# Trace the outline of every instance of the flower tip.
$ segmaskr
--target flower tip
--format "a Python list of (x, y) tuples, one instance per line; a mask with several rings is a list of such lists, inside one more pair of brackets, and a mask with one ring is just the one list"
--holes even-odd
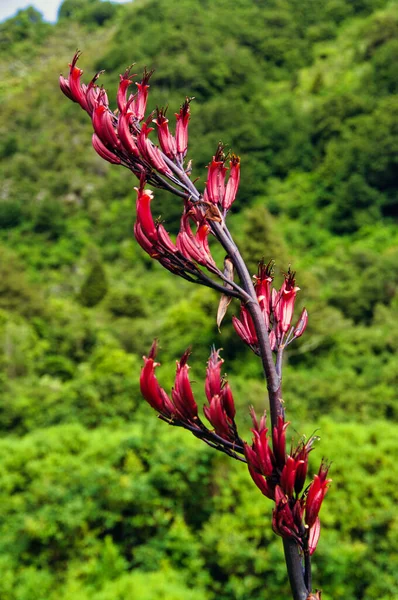
[(181, 367), (185, 366), (191, 354), (192, 349), (191, 348), (189, 346), (182, 356), (180, 360), (181, 361), (177, 361), (180, 366)]
[(77, 49), (72, 59), (71, 63), (69, 63), (70, 69), (72, 72), (75, 67), (82, 53), (81, 51)]
[(153, 342), (149, 353), (148, 358), (154, 360), (156, 356), (158, 345), (158, 340), (155, 338)]
[(303, 309), (298, 321), (294, 330), (294, 338), (297, 338), (302, 336), (305, 331), (306, 328), (308, 323), (308, 313), (305, 307)]
[(146, 66), (145, 65), (142, 77), (141, 85), (148, 85), (148, 83), (151, 77), (155, 71), (155, 69), (150, 70), (148, 71)]

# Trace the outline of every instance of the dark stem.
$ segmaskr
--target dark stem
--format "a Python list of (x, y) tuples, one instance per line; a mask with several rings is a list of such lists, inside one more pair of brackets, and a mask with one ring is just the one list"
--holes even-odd
[(199, 192), (188, 176), (186, 174), (183, 168), (178, 166), (163, 153), (162, 152), (162, 157), (171, 170), (175, 173), (180, 181), (185, 183), (180, 183), (185, 189), (190, 190), (190, 194), (195, 201), (199, 200), (200, 196)]
[(278, 417), (283, 415), (283, 406), (281, 402), (281, 381), (276, 371), (269, 341), (267, 328), (260, 310), (254, 287), (250, 275), (242, 257), (228, 230), (216, 222), (212, 222), (212, 230), (217, 238), (223, 246), (232, 261), (240, 279), (242, 287), (251, 298), (246, 304), (248, 310), (253, 320), (259, 343), (260, 353), (267, 384), (270, 407), (270, 412), (272, 427), (276, 426)]
[(267, 386), (269, 399), (271, 420), (272, 428), (277, 425), (278, 416), (284, 416), (284, 412), (281, 394), (281, 378), (278, 374), (275, 366), (269, 341), (267, 328), (256, 298), (256, 302), (251, 302), (246, 305), (250, 313), (256, 330), (262, 362), (267, 382)]
[[(221, 445), (214, 443), (207, 439), (202, 437), (201, 439), (207, 444), (211, 447), (222, 452), (235, 459), (246, 464), (247, 463), (246, 459), (240, 456), (231, 450)], [(197, 436), (195, 437), (199, 437), (201, 436)]]
[(305, 572), (304, 577), (306, 586), (309, 592), (311, 592), (312, 584), (311, 564), (311, 560), (309, 551), (305, 549), (304, 554), (304, 562)]
[(277, 354), (276, 365), (276, 370), (278, 375), (281, 381), (282, 375), (282, 363), (284, 347), (286, 346), (282, 345), (282, 343), (278, 350)]
[[(210, 221), (212, 232), (219, 241), (232, 261), (239, 277), (242, 288), (247, 295), (246, 306), (251, 316), (256, 330), (263, 367), (267, 384), (270, 408), (271, 423), (272, 427), (276, 426), (279, 416), (284, 416), (284, 412), (281, 394), (281, 380), (282, 352), (280, 352), (275, 366), (268, 336), (268, 330), (261, 312), (252, 280), (245, 263), (229, 231), (224, 225), (214, 221)], [(306, 563), (306, 581), (304, 575), (301, 557), (297, 543), (290, 539), (283, 539), (285, 558), (289, 580), (294, 600), (307, 600), (310, 588), (306, 584), (310, 584), (310, 566)], [(240, 460), (245, 460), (235, 454), (241, 450), (237, 448), (228, 448), (226, 441), (221, 438), (220, 442), (206, 432), (198, 430), (194, 431), (194, 427), (191, 431), (210, 445)], [(190, 188), (194, 199), (199, 199), (200, 196), (195, 187), (183, 171), (179, 170), (179, 175)], [(170, 164), (174, 172), (179, 169), (175, 166)]]
[(304, 576), (301, 558), (299, 553), (297, 543), (293, 540), (284, 538), (283, 541), (286, 564), (291, 588), (293, 596), (293, 600), (307, 600), (309, 593), (304, 581)]
[(231, 442), (223, 438), (214, 432), (206, 428), (204, 424), (198, 419), (199, 426), (194, 425), (184, 421), (178, 420), (172, 420), (160, 414), (159, 418), (172, 426), (185, 428), (193, 433), (197, 437), (221, 451), (229, 453), (232, 452), (233, 457), (246, 463), (246, 459), (236, 456), (240, 454), (244, 455), (244, 450), (241, 441), (237, 442)]
[(216, 290), (223, 294), (237, 298), (242, 300), (242, 292), (235, 289), (228, 289), (213, 280), (205, 275), (201, 270), (199, 275), (199, 273), (197, 273), (198, 280), (190, 280), (196, 283), (201, 284)]
[[(242, 287), (249, 295), (251, 299), (245, 304), (252, 318), (257, 335), (262, 362), (267, 384), (270, 407), (271, 425), (275, 427), (279, 416), (284, 416), (284, 412), (281, 394), (281, 382), (282, 350), (279, 355), (276, 369), (268, 336), (268, 330), (259, 305), (251, 278), (244, 261), (228, 230), (216, 222), (211, 222), (213, 232), (224, 248), (232, 261), (240, 279)], [(305, 580), (299, 548), (296, 542), (290, 539), (283, 539), (285, 558), (293, 600), (307, 600), (309, 593)]]

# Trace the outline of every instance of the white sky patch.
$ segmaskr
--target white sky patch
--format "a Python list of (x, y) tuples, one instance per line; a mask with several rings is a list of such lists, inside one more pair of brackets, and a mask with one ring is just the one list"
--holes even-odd
[[(61, 0), (0, 0), (0, 22), (1, 22), (15, 15), (19, 9), (23, 9), (29, 6), (33, 6), (42, 13), (45, 20), (54, 23), (56, 20), (59, 8), (63, 1)], [(116, 3), (125, 3), (131, 0), (111, 0)]]

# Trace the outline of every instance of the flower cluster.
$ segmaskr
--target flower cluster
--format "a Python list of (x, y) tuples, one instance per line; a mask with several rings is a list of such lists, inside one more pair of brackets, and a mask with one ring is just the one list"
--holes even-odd
[(227, 184), (225, 180), (228, 169), (225, 165), (226, 161), (223, 144), (219, 144), (217, 151), (208, 167), (208, 176), (206, 184), (206, 188), (204, 194), (204, 200), (219, 206), (223, 213), (225, 215), (230, 208), (236, 197), (240, 180), (240, 158), (232, 154), (230, 162), (230, 172)]
[(221, 375), (221, 366), (223, 362), (217, 350), (212, 350), (208, 363), (206, 375), (205, 390), (208, 403), (203, 409), (205, 416), (212, 426), (212, 431), (200, 419), (188, 375), (189, 367), (187, 363), (190, 351), (186, 351), (177, 364), (175, 383), (170, 396), (160, 387), (155, 374), (155, 368), (160, 364), (155, 362), (156, 350), (156, 342), (154, 342), (148, 357), (144, 357), (144, 366), (141, 372), (140, 383), (141, 393), (146, 400), (159, 414), (161, 418), (170, 424), (186, 428), (211, 445), (216, 446), (228, 454), (243, 453), (243, 443), (239, 436), (235, 422), (235, 407), (232, 393), (226, 378)]
[(209, 444), (236, 458), (243, 455), (253, 481), (263, 494), (275, 502), (272, 521), (274, 532), (285, 538), (294, 538), (302, 550), (311, 554), (315, 551), (320, 533), (320, 523), (318, 515), (330, 481), (327, 477), (329, 467), (323, 461), (311, 484), (305, 488), (308, 466), (308, 456), (316, 439), (312, 437), (306, 442), (302, 441), (287, 454), (286, 449), (286, 431), (289, 424), (280, 416), (272, 432), (272, 449), (264, 415), (258, 420), (253, 408), (251, 411), (253, 440), (251, 446), (240, 438), (235, 421), (236, 410), (232, 393), (228, 382), (221, 374), (222, 360), (218, 351), (212, 350), (207, 366), (205, 385), (205, 392), (208, 402), (203, 409), (204, 414), (212, 426), (212, 430), (208, 429), (199, 417), (197, 404), (194, 398), (188, 375), (189, 367), (187, 363), (189, 351), (185, 352), (177, 365), (175, 383), (170, 396), (160, 386), (155, 375), (155, 368), (160, 364), (155, 362), (156, 346), (155, 341), (148, 356), (144, 358), (144, 366), (141, 373), (140, 384), (142, 394), (147, 401), (159, 414), (162, 419), (173, 425), (184, 427)]
[[(137, 218), (134, 229), (135, 237), (142, 248), (153, 258), (159, 261), (164, 267), (183, 278), (215, 288), (220, 289), (215, 282), (200, 269), (199, 264), (228, 284), (224, 291), (228, 296), (239, 295), (232, 290), (234, 286), (217, 267), (210, 253), (208, 237), (211, 232), (213, 222), (221, 222), (234, 201), (238, 190), (240, 175), (240, 159), (233, 154), (230, 160), (230, 175), (226, 184), (227, 158), (220, 144), (208, 168), (208, 176), (203, 195), (199, 193), (189, 178), (190, 166), (184, 167), (188, 144), (188, 131), (191, 98), (187, 98), (176, 115), (175, 136), (170, 132), (166, 109), (160, 108), (146, 117), (146, 110), (150, 78), (153, 72), (144, 71), (141, 81), (135, 83), (137, 89), (134, 94), (129, 93), (135, 76), (131, 74), (131, 66), (121, 75), (117, 95), (117, 112), (111, 112), (106, 91), (96, 83), (102, 72), (97, 73), (88, 85), (81, 83), (82, 70), (76, 66), (80, 53), (76, 52), (70, 65), (69, 78), (60, 76), (60, 88), (66, 96), (79, 104), (91, 117), (94, 131), (92, 139), (93, 147), (101, 157), (111, 163), (128, 167), (139, 179), (141, 184), (137, 188)], [(151, 211), (153, 191), (144, 188), (148, 181), (156, 187), (166, 189), (183, 198), (184, 207), (179, 234), (174, 245), (163, 224), (154, 221)], [(154, 128), (152, 122), (156, 127), (160, 147), (154, 144), (149, 137)]]
[[(296, 296), (300, 288), (296, 286), (295, 273), (290, 270), (284, 275), (284, 282), (279, 290), (272, 288), (273, 276), (272, 261), (266, 265), (261, 261), (258, 270), (258, 274), (254, 277), (256, 294), (264, 322), (269, 334), (271, 349), (276, 351), (285, 347), (304, 333), (308, 320), (308, 313), (304, 307), (295, 327), (291, 326)], [(236, 331), (243, 341), (250, 346), (256, 354), (260, 353), (256, 330), (251, 316), (246, 306), (242, 303), (240, 311), (240, 318), (233, 317), (233, 325)]]
[(308, 468), (308, 457), (316, 438), (312, 437), (306, 442), (301, 441), (297, 447), (286, 453), (286, 430), (289, 424), (280, 416), (272, 432), (272, 450), (269, 441), (265, 415), (259, 422), (252, 408), (251, 414), (253, 423), (253, 441), (251, 446), (245, 443), (244, 448), (250, 474), (253, 480), (262, 493), (276, 503), (273, 513), (273, 528), (275, 532), (285, 538), (294, 538), (302, 550), (311, 554), (315, 551), (320, 533), (320, 523), (318, 515), (330, 481), (327, 477), (329, 466), (322, 462), (318, 473), (308, 487), (304, 489)]
[[(133, 83), (133, 76), (129, 67), (121, 76), (117, 96), (118, 115), (110, 110), (108, 97), (106, 91), (96, 83), (102, 72), (98, 72), (88, 85), (80, 82), (83, 71), (77, 67), (77, 62), (80, 56), (80, 52), (76, 52), (70, 65), (69, 78), (60, 77), (60, 88), (66, 96), (79, 104), (91, 117), (94, 131), (92, 140), (94, 148), (101, 157), (111, 163), (124, 165), (132, 170), (136, 175), (140, 176), (144, 173), (150, 178), (153, 170), (172, 178), (172, 173), (161, 152), (148, 138), (149, 134), (153, 129), (150, 125), (152, 115), (144, 122), (147, 102), (150, 78), (153, 72), (145, 70), (141, 82), (136, 82), (137, 90), (134, 94), (128, 94), (128, 90)], [(179, 121), (184, 131), (179, 135), (187, 140), (188, 136), (188, 128), (189, 114), (185, 108), (181, 108)]]

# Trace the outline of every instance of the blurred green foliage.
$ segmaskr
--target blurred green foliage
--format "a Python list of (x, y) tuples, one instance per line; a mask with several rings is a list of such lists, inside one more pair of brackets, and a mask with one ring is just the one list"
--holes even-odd
[[(238, 408), (238, 419), (243, 437), (250, 438), (249, 403), (263, 411), (265, 392), (259, 361), (238, 340), (229, 317), (239, 309), (233, 301), (219, 333), (215, 321), (218, 299), (214, 292), (172, 277), (142, 252), (133, 239), (135, 179), (128, 172), (103, 162), (90, 147), (91, 125), (83, 112), (60, 94), (57, 79), (79, 46), (84, 52), (80, 64), (87, 82), (96, 70), (107, 68), (102, 81), (114, 99), (119, 74), (135, 60), (137, 71), (155, 66), (148, 106), (169, 104), (172, 115), (186, 96), (193, 96), (189, 150), (199, 187), (206, 180), (206, 167), (220, 139), (242, 157), (242, 183), (229, 223), (253, 273), (259, 259), (276, 259), (276, 283), (290, 263), (298, 273), (298, 311), (305, 304), (311, 317), (306, 333), (286, 355), (283, 393), (293, 436), (320, 428), (321, 442), (311, 455), (311, 471), (316, 472), (322, 455), (331, 458), (333, 484), (322, 510), (323, 533), (314, 561), (314, 579), (325, 599), (390, 600), (398, 596), (396, 534), (398, 338), (397, 131), (397, 6), (385, 0), (280, 0), (227, 2), (138, 0), (121, 6), (99, 1), (64, 0), (57, 25), (48, 25), (33, 7), (0, 24), (1, 78), (0, 154), (4, 173), (0, 204), (0, 597), (5, 600), (200, 600), (266, 600), (289, 597), (280, 541), (270, 530), (271, 506), (253, 486), (244, 466), (219, 456), (195, 439), (160, 422), (139, 397), (140, 362), (156, 335), (160, 340), (160, 381), (169, 391), (177, 358), (192, 345), (192, 379), (199, 405), (204, 404), (203, 381), (210, 345), (221, 347)], [(175, 234), (182, 205), (158, 192), (153, 207)], [(221, 264), (224, 254), (214, 249)]]

